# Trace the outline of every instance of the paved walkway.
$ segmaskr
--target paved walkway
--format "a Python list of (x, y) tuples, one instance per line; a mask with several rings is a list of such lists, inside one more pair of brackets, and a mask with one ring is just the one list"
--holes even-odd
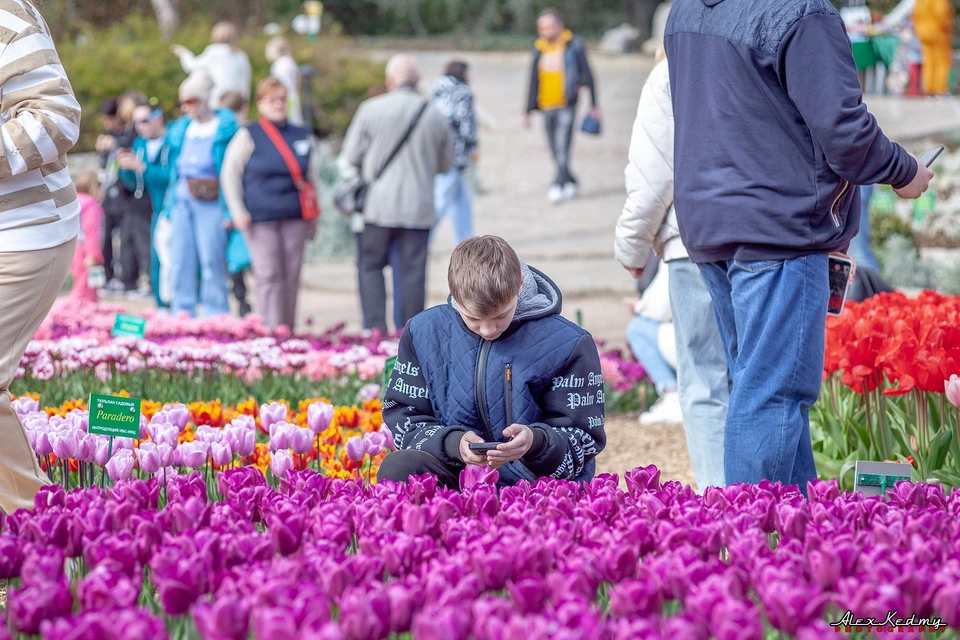
[[(485, 121), (481, 131), (480, 177), (487, 193), (475, 200), (477, 233), (501, 235), (515, 247), (522, 258), (549, 274), (564, 291), (564, 314), (573, 320), (581, 309), (584, 325), (598, 337), (620, 346), (630, 314), (621, 298), (635, 293), (634, 282), (612, 257), (614, 225), (624, 202), (623, 169), (626, 162), (630, 134), (642, 85), (653, 63), (646, 57), (593, 57), (605, 120), (603, 137), (577, 136), (573, 156), (573, 168), (581, 183), (583, 194), (578, 200), (558, 206), (548, 204), (545, 195), (554, 174), (539, 119), (530, 132), (521, 127), (529, 58), (523, 53), (428, 53), (418, 54), (425, 79), (435, 78), (452, 58), (466, 59), (471, 65), (471, 82)], [(352, 260), (312, 265), (305, 270), (301, 314), (321, 326), (347, 320), (351, 328), (359, 328), (359, 304), (356, 289), (356, 273)], [(930, 100), (870, 97), (867, 101), (890, 136), (902, 140), (945, 130), (960, 129), (960, 104), (955, 100)], [(431, 254), (428, 275), (429, 305), (443, 303), (447, 292), (445, 271), (454, 242), (447, 222), (438, 229)]]

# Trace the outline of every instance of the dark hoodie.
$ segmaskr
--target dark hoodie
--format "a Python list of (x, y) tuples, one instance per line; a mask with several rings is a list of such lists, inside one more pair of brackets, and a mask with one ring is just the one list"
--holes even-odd
[(511, 485), (520, 480), (550, 476), (563, 479), (587, 481), (595, 474), (595, 456), (604, 448), (604, 388), (598, 352), (592, 335), (560, 316), (562, 300), (560, 290), (546, 275), (523, 264), (524, 281), (517, 310), (510, 327), (495, 341), (484, 340), (466, 328), (453, 302), (424, 311), (409, 322), (401, 338), (397, 363), (386, 391), (383, 406), (383, 420), (393, 433), (399, 449), (424, 450), (452, 468), (464, 467), (458, 453), (463, 431), (474, 431), (486, 441), (506, 441), (502, 431), (514, 422), (531, 426), (536, 440), (527, 456), (500, 469), (501, 484)]
[(845, 249), (859, 228), (860, 203), (858, 185), (881, 183), (904, 187), (914, 178), (918, 167), (903, 148), (887, 139), (862, 101), (862, 92), (848, 37), (839, 14), (827, 0), (675, 0), (665, 32), (675, 116), (675, 203), (682, 240), (694, 262), (781, 259)]

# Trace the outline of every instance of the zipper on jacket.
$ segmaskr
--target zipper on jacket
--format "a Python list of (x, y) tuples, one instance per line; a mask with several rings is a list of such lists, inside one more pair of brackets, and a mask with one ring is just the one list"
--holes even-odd
[(478, 410), (486, 435), (486, 441), (491, 442), (495, 440), (486, 407), (484, 380), (486, 361), (491, 342), (486, 340), (482, 340), (476, 371), (476, 393)]
[(842, 199), (850, 188), (850, 183), (844, 180), (842, 189), (834, 201), (831, 207), (831, 213), (835, 226), (839, 228), (842, 226), (839, 216), (839, 204)]
[(506, 427), (510, 427), (513, 423), (512, 396), (512, 365), (508, 363), (505, 367), (505, 375), (504, 379), (505, 383), (505, 405)]

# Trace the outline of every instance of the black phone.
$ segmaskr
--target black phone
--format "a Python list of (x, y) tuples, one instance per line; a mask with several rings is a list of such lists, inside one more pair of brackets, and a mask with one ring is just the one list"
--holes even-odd
[(498, 445), (501, 444), (498, 442), (484, 442), (480, 443), (469, 443), (469, 450), (475, 452), (481, 453), (485, 453), (492, 450), (496, 450)]
[(944, 146), (940, 146), (929, 150), (923, 154), (919, 160), (921, 164), (926, 167), (930, 167), (934, 161), (938, 158), (940, 154), (944, 151), (945, 147)]
[(829, 288), (828, 315), (840, 315), (844, 307), (849, 288), (851, 274), (855, 268), (855, 264), (851, 258), (830, 255), (829, 260)]

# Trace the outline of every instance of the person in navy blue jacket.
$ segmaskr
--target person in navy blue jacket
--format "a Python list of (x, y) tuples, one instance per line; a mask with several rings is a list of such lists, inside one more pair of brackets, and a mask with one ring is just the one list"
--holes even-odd
[(767, 480), (805, 486), (817, 477), (809, 430), (809, 409), (817, 399), (821, 385), (828, 292), (828, 254), (846, 250), (860, 223), (859, 184), (891, 184), (903, 198), (917, 198), (926, 190), (933, 173), (884, 135), (863, 102), (859, 78), (843, 22), (829, 0), (675, 0), (664, 32), (675, 117), (674, 194), (680, 234), (692, 260), (698, 263), (713, 300), (733, 379), (724, 439), (724, 467), (726, 484)]
[[(459, 472), (468, 464), (498, 469), (502, 486), (543, 477), (587, 481), (595, 475), (595, 457), (604, 447), (604, 386), (597, 346), (589, 333), (560, 315), (562, 299), (558, 287), (544, 274), (520, 261), (513, 249), (501, 237), (485, 236), (466, 240), (457, 246), (451, 257), (448, 278), (451, 294), (447, 304), (422, 312), (409, 321), (400, 341), (398, 359), (383, 400), (383, 420), (392, 432), (398, 450), (384, 459), (377, 478), (402, 482), (415, 475), (434, 474), (447, 488), (459, 488)], [(481, 455), (469, 449), (470, 443), (499, 442), (497, 449)]]

